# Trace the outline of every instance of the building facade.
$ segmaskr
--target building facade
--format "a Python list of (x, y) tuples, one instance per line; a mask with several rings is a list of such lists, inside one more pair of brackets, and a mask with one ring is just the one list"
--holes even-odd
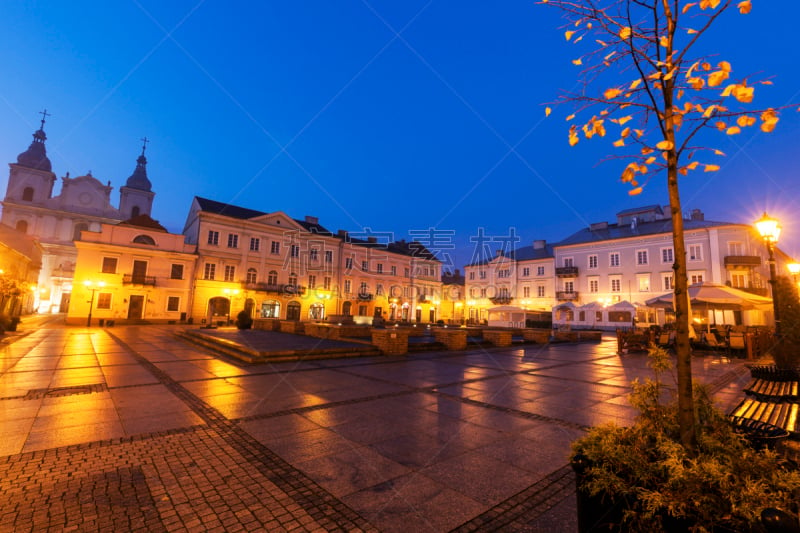
[(77, 254), (75, 243), (83, 230), (100, 231), (102, 224), (114, 224), (140, 214), (150, 215), (154, 196), (146, 172), (146, 160), (143, 147), (134, 171), (120, 190), (119, 209), (111, 204), (112, 187), (109, 182), (104, 185), (89, 173), (72, 179), (68, 173), (60, 179), (60, 193), (54, 194), (56, 177), (46, 153), (44, 123), (43, 118), (40, 128), (33, 135), (33, 140), (27, 150), (18, 155), (17, 163), (11, 163), (7, 189), (4, 197), (1, 222), (37, 239), (43, 248), (42, 267), (39, 275), (35, 306), (37, 312), (66, 312), (70, 304)]
[(1, 223), (0, 225), (0, 316), (13, 317), (31, 313), (34, 308), (34, 302), (38, 288), (37, 284), (42, 260), (42, 248), (35, 239)]

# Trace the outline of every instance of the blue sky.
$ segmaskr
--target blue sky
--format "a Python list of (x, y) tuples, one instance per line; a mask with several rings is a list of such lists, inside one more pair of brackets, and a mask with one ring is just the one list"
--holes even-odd
[[(630, 197), (619, 179), (620, 164), (599, 162), (612, 148), (610, 138), (568, 146), (566, 109), (558, 108), (545, 120), (543, 107), (575, 84), (579, 69), (571, 64), (577, 49), (564, 40), (559, 12), (530, 2), (337, 0), (284, 2), (152, 1), (128, 2), (3, 2), (0, 9), (5, 30), (0, 33), (0, 158), (11, 163), (29, 143), (43, 107), (49, 109), (47, 150), (57, 176), (91, 174), (119, 188), (133, 171), (143, 135), (148, 137), (148, 173), (156, 193), (153, 216), (173, 232), (180, 232), (194, 194), (265, 211), (281, 210), (296, 218), (314, 214), (330, 230), (390, 232), (398, 239), (431, 227), (441, 231), (440, 242), (458, 268), (472, 258), (470, 240), (481, 228), (488, 237), (506, 236), (512, 227), (524, 245), (537, 238), (554, 242), (595, 221), (613, 221), (615, 212), (639, 205), (668, 203), (663, 179), (655, 178), (640, 196)], [(683, 210), (702, 209), (708, 219), (749, 223), (766, 210), (784, 222), (783, 250), (800, 258), (800, 189), (797, 185), (800, 114), (788, 109), (770, 136), (751, 129), (734, 138), (713, 136), (714, 146), (727, 153), (717, 174), (694, 173), (682, 181)], [(733, 63), (735, 73), (772, 75), (775, 85), (758, 89), (754, 106), (777, 106), (800, 101), (799, 51), (792, 36), (800, 16), (800, 2), (757, 0), (747, 18), (731, 12), (721, 19), (707, 48)]]

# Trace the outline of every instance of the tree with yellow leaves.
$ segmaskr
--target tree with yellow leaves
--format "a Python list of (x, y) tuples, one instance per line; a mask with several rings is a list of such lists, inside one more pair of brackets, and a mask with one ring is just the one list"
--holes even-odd
[[(771, 132), (778, 121), (778, 111), (772, 108), (755, 111), (746, 109), (753, 99), (755, 87), (750, 79), (734, 79), (731, 62), (694, 54), (703, 36), (726, 12), (733, 11), (745, 16), (752, 8), (750, 0), (703, 0), (692, 2), (672, 0), (542, 0), (539, 2), (560, 9), (568, 21), (563, 37), (582, 51), (572, 63), (581, 67), (582, 91), (562, 94), (558, 102), (575, 105), (575, 111), (566, 118), (570, 124), (568, 140), (572, 147), (583, 138), (614, 136), (613, 145), (628, 162), (621, 174), (621, 180), (630, 186), (629, 195), (640, 194), (652, 177), (666, 173), (675, 251), (674, 278), (679, 419), (682, 445), (691, 451), (696, 445), (689, 335), (689, 305), (682, 211), (679, 190), (679, 177), (694, 171), (714, 172), (720, 169), (711, 158), (724, 155), (721, 151), (698, 145), (698, 133), (714, 128), (727, 135), (736, 135), (746, 128), (759, 126), (762, 132)], [(593, 89), (599, 85), (599, 95)]]

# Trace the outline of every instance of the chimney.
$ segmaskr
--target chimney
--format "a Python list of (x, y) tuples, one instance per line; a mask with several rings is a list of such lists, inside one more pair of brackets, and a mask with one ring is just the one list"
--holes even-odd
[(546, 240), (541, 239), (543, 240), (534, 240), (533, 243), (533, 249), (538, 250), (544, 249), (546, 246)]
[(368, 240), (369, 243), (377, 243), (377, 237), (373, 236), (368, 236), (367, 240)]
[(503, 251), (502, 249), (498, 249), (497, 251), (496, 249), (496, 257), (500, 257), (503, 256)]
[(690, 215), (690, 219), (693, 221), (704, 221), (704, 216), (703, 212), (699, 209), (693, 209)]
[(319, 221), (318, 217), (307, 215), (305, 217), (305, 222), (309, 223), (310, 224), (315, 224), (315, 225), (319, 223)]
[(337, 232), (337, 236), (344, 238), (345, 238), (348, 236), (348, 232), (346, 230), (340, 229)]

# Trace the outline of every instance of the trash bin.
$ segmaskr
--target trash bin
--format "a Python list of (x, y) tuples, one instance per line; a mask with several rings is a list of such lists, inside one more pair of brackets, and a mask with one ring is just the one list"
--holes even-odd
[(105, 325), (105, 319), (101, 318), (99, 320), (99, 326), (102, 327)]

